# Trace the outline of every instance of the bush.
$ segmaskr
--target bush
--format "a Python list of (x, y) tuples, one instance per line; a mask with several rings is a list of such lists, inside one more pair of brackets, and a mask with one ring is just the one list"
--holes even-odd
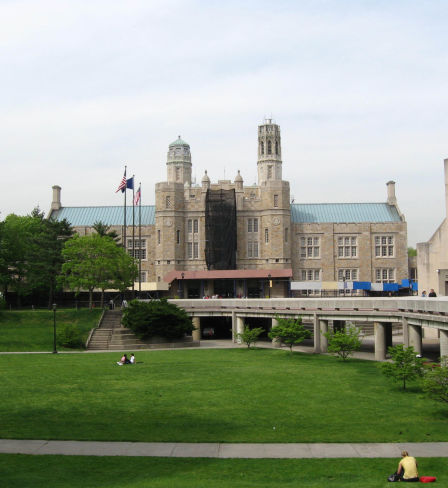
[(311, 333), (303, 326), (301, 317), (296, 318), (298, 319), (290, 318), (283, 318), (275, 315), (278, 325), (272, 328), (268, 335), (272, 339), (289, 346), (291, 354), (293, 345), (300, 344), (304, 340), (311, 337)]
[(417, 357), (415, 350), (411, 347), (406, 347), (402, 344), (393, 347), (389, 347), (388, 351), (391, 357), (392, 361), (381, 364), (382, 373), (398, 382), (402, 382), (403, 389), (406, 389), (406, 382), (414, 380), (423, 375), (424, 369), (423, 364), (423, 360), (421, 357)]
[(58, 345), (68, 348), (78, 349), (85, 347), (84, 341), (82, 335), (82, 333), (76, 325), (67, 325), (58, 330), (57, 337), (57, 341)]
[(448, 372), (447, 357), (441, 358), (440, 367), (436, 366), (425, 374), (423, 382), (423, 391), (431, 398), (436, 401), (448, 404)]
[(341, 359), (345, 361), (355, 351), (359, 350), (361, 346), (360, 331), (357, 327), (352, 324), (348, 324), (345, 329), (337, 331), (332, 330), (325, 333), (324, 335), (328, 340), (328, 351), (337, 355)]
[(249, 349), (251, 345), (252, 344), (256, 345), (255, 344), (258, 339), (259, 335), (263, 333), (265, 329), (261, 328), (256, 328), (250, 329), (250, 327), (245, 325), (243, 333), (238, 333), (236, 334), (238, 339), (239, 339), (246, 344)]
[(184, 337), (186, 335), (190, 335), (194, 329), (191, 319), (185, 311), (173, 304), (169, 303), (165, 299), (144, 302), (136, 300), (131, 301), (128, 307), (124, 310), (123, 314), (122, 323), (129, 328), (141, 339), (146, 340), (156, 336), (160, 336), (170, 340)]

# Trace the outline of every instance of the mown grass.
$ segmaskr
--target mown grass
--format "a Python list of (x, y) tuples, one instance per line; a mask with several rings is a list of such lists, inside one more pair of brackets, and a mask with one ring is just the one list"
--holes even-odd
[[(78, 487), (91, 488), (237, 488), (288, 488), (292, 487), (311, 488), (378, 488), (390, 486), (387, 481), (387, 476), (395, 471), (399, 459), (309, 459), (305, 460), (265, 459), (256, 460), (238, 459), (206, 459), (202, 458), (188, 459), (110, 457), (0, 455), (1, 486), (5, 488), (54, 488), (58, 487), (71, 488)], [(419, 463), (419, 471), (421, 475), (436, 475), (438, 486), (446, 486), (448, 479), (445, 458), (420, 458)]]
[[(34, 311), (0, 311), (0, 351), (7, 352), (18, 351), (53, 351), (53, 311), (45, 310), (36, 310)], [(57, 330), (67, 325), (76, 325), (82, 333), (85, 341), (86, 340), (90, 329), (96, 326), (99, 320), (101, 313), (101, 309), (90, 310), (84, 309), (80, 310), (70, 309), (65, 309), (56, 311), (56, 320)]]
[(189, 350), (138, 352), (136, 366), (116, 366), (121, 354), (0, 355), (0, 437), (7, 438), (137, 441), (218, 442), (365, 442), (448, 441), (448, 416), (445, 409), (422, 396), (416, 387), (404, 392), (384, 378), (375, 362), (354, 360), (345, 363), (331, 357), (270, 350), (231, 349), (227, 350)]

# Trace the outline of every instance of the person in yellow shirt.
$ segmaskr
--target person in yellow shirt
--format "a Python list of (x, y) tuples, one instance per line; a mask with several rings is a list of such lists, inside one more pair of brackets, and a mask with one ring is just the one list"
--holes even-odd
[(408, 482), (419, 482), (419, 477), (417, 469), (417, 463), (415, 458), (409, 455), (407, 451), (402, 451), (401, 455), (402, 457), (399, 463), (397, 472), (401, 477), (401, 481)]

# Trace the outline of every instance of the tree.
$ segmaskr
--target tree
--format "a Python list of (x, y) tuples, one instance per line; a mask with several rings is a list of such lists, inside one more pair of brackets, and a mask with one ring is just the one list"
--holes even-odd
[(406, 382), (415, 380), (422, 375), (424, 370), (423, 365), (423, 359), (417, 356), (413, 347), (406, 347), (402, 344), (387, 348), (393, 362), (386, 362), (381, 365), (382, 372), (388, 377), (390, 377), (395, 381), (402, 382), (403, 389), (406, 389)]
[(78, 293), (82, 290), (89, 290), (89, 307), (92, 308), (93, 298), (93, 292), (95, 288), (101, 289), (101, 307), (104, 302), (104, 289), (113, 288), (125, 289), (131, 285), (137, 274), (137, 268), (132, 258), (109, 237), (94, 234), (81, 237), (77, 235), (65, 243), (62, 253), (65, 261), (62, 267), (62, 283)]
[(361, 346), (360, 330), (352, 324), (348, 324), (343, 330), (330, 330), (323, 335), (328, 339), (328, 351), (336, 355), (343, 360), (347, 360), (349, 356), (353, 354), (353, 352), (359, 350)]
[(169, 339), (174, 339), (183, 337), (192, 333), (194, 329), (191, 319), (185, 311), (175, 305), (170, 303), (165, 299), (153, 300), (146, 302), (135, 300), (131, 301), (128, 307), (124, 310), (123, 315), (122, 322), (125, 326), (130, 328), (139, 338), (145, 340), (155, 336), (160, 336)]
[(268, 335), (271, 339), (289, 346), (291, 354), (292, 352), (292, 347), (302, 342), (307, 338), (311, 337), (311, 333), (303, 326), (301, 318), (283, 318), (276, 315), (275, 317), (277, 321), (278, 325), (272, 328)]
[(413, 257), (417, 256), (417, 251), (416, 249), (412, 247), (408, 247), (407, 250), (408, 253), (408, 257)]
[(264, 328), (255, 328), (251, 329), (249, 326), (245, 326), (243, 331), (242, 333), (238, 333), (236, 334), (238, 339), (239, 339), (246, 344), (249, 349), (251, 345), (252, 344), (256, 345), (255, 344), (258, 339), (259, 336), (264, 332)]
[(96, 221), (93, 225), (93, 230), (99, 235), (103, 237), (108, 237), (113, 238), (114, 242), (118, 243), (120, 239), (120, 237), (115, 230), (110, 231), (110, 226), (105, 224), (101, 221)]
[(440, 363), (440, 367), (435, 367), (426, 372), (423, 381), (423, 391), (431, 398), (436, 401), (444, 403), (448, 403), (448, 357), (442, 357)]

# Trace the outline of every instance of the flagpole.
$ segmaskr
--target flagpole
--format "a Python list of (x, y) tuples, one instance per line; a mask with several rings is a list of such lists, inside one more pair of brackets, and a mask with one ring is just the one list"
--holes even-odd
[[(127, 248), (127, 244), (126, 225), (126, 201), (126, 187), (125, 185), (124, 192), (124, 235), (124, 249), (126, 252)], [(125, 164), (125, 180), (127, 177), (126, 173), (127, 171), (127, 167)]]
[[(132, 224), (133, 228), (132, 232), (133, 246), (133, 259), (135, 259), (135, 248), (136, 250), (135, 241), (135, 194), (134, 175), (133, 174), (132, 178), (133, 204)], [(133, 278), (132, 287), (132, 293), (134, 299), (135, 297), (134, 280)]]
[(139, 264), (139, 296), (141, 299), (141, 264), (142, 250), (141, 243), (142, 245), (141, 234), (141, 181), (139, 184), (139, 236), (140, 245)]

